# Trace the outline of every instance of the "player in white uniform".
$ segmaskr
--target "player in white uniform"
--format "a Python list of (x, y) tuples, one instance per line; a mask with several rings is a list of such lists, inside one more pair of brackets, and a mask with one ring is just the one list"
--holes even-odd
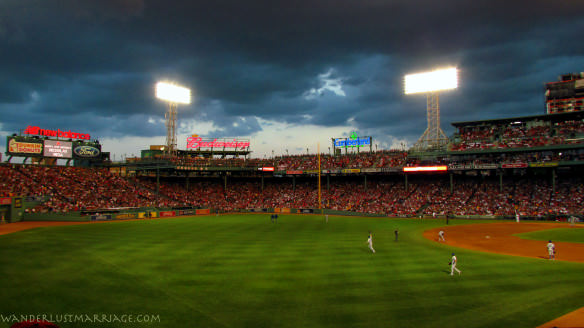
[(439, 234), (439, 241), (445, 241), (444, 235), (444, 231), (440, 230), (442, 231), (439, 231), (438, 236)]
[(371, 253), (375, 253), (375, 251), (372, 244), (372, 235), (370, 232), (369, 235), (367, 242), (369, 249), (373, 252)]
[(451, 271), (450, 275), (453, 275), (454, 271), (457, 271), (460, 276), (461, 272), (457, 267), (456, 269), (457, 260), (457, 256), (456, 258), (455, 253), (452, 253), (452, 257), (450, 263), (449, 263), (451, 266)]
[(555, 260), (555, 246), (550, 239), (549, 241), (546, 247), (547, 247), (548, 250), (549, 260)]

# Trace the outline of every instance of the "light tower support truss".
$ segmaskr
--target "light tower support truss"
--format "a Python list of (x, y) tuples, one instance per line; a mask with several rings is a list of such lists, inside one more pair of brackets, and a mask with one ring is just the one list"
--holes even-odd
[(432, 149), (435, 150), (442, 149), (448, 144), (448, 138), (441, 128), (440, 125), (440, 117), (439, 94), (438, 92), (427, 93), (427, 128), (412, 149), (420, 151)]
[(166, 122), (165, 122), (167, 130), (166, 145), (167, 146), (165, 150), (166, 155), (172, 156), (175, 155), (177, 148), (176, 125), (177, 125), (177, 103), (169, 102), (168, 110), (165, 115)]

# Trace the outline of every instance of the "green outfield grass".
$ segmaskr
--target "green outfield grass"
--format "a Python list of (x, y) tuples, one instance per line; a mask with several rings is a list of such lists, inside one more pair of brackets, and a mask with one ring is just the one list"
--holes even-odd
[(531, 232), (527, 233), (517, 234), (518, 237), (525, 239), (540, 240), (544, 241), (551, 240), (555, 242), (563, 242), (584, 243), (584, 228), (556, 228), (543, 231), (539, 231)]
[[(43, 314), (56, 316), (70, 314), (118, 316), (148, 314), (160, 319), (152, 323), (60, 323), (61, 327), (387, 327), (533, 327), (584, 306), (584, 288), (580, 288), (584, 265), (484, 253), (452, 248), (423, 238), (422, 231), (445, 224), (437, 220), (330, 217), (328, 225), (321, 216), (280, 216), (278, 223), (270, 223), (269, 215), (231, 215), (104, 223), (36, 229), (0, 236), (0, 315), (17, 315)], [(450, 277), (448, 263), (453, 250), (457, 254), (462, 275)], [(368, 230), (373, 231), (376, 254), (371, 254), (366, 244)], [(396, 227), (400, 231), (399, 242), (393, 241)], [(471, 223), (452, 219), (451, 224)], [(10, 323), (0, 323), (0, 327), (9, 327)]]

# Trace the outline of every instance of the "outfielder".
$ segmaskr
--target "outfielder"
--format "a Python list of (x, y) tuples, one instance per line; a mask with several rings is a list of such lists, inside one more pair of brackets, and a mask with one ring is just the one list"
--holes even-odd
[(369, 248), (372, 252), (373, 253), (375, 253), (375, 251), (372, 244), (372, 235), (370, 231), (368, 239), (366, 243), (367, 243)]
[(455, 270), (456, 271), (457, 271), (460, 276), (461, 272), (457, 267), (456, 269), (457, 260), (457, 256), (456, 258), (455, 253), (452, 253), (452, 257), (450, 262), (449, 265), (451, 265), (451, 271), (450, 275), (452, 276)]
[(546, 247), (547, 247), (548, 250), (549, 260), (555, 260), (555, 246), (550, 239), (549, 241)]

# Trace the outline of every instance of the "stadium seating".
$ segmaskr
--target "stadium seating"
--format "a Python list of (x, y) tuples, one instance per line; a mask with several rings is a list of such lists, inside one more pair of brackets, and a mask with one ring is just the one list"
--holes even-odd
[[(59, 212), (126, 207), (165, 207), (188, 206), (219, 209), (226, 212), (252, 208), (318, 208), (318, 197), (315, 179), (301, 178), (294, 184), (290, 179), (267, 179), (263, 186), (258, 179), (230, 179), (226, 189), (222, 179), (213, 178), (197, 179), (187, 185), (184, 179), (160, 179), (160, 195), (156, 195), (156, 180), (151, 177), (125, 178), (112, 174), (108, 169), (54, 166), (20, 165), (0, 165), (0, 195), (49, 196), (47, 201), (32, 210), (36, 212)], [(407, 188), (402, 177), (381, 177), (368, 179), (366, 186), (361, 177), (337, 177), (322, 187), (322, 198), (324, 207), (329, 209), (402, 216), (442, 214), (467, 215), (492, 215), (513, 216), (516, 210), (523, 215), (535, 217), (553, 214), (584, 214), (584, 184), (581, 177), (561, 178), (554, 190), (547, 178), (528, 177), (513, 177), (506, 179), (501, 189), (498, 179), (484, 179), (480, 177), (457, 177), (452, 191), (448, 180), (445, 176), (420, 177), (409, 182)], [(301, 167), (311, 158), (302, 156), (286, 162)], [(384, 157), (370, 156), (359, 162), (378, 161)]]

